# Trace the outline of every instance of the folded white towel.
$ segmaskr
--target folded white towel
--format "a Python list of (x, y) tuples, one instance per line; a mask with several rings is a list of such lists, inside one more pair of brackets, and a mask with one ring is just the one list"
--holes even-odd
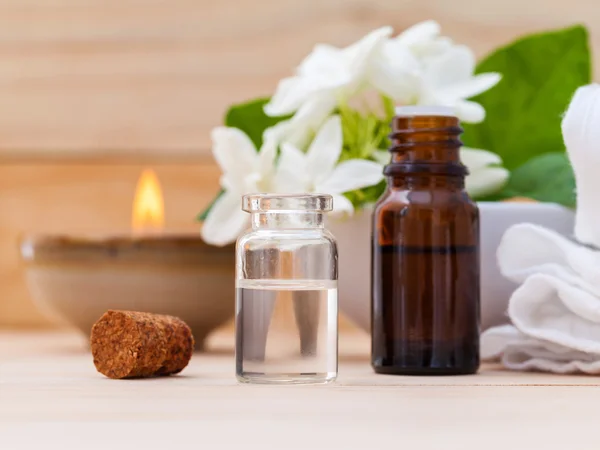
[(507, 368), (518, 371), (543, 371), (564, 374), (580, 373), (595, 374), (600, 373), (600, 357), (596, 354), (575, 351), (561, 345), (528, 337), (520, 332), (512, 325), (505, 325), (488, 330), (484, 335), (484, 346), (485, 352), (482, 356), (484, 360), (493, 361), (500, 361)]
[(520, 224), (512, 227), (505, 233), (498, 249), (498, 262), (501, 273), (511, 280), (522, 284), (514, 292), (509, 302), (508, 313), (513, 325), (491, 328), (482, 334), (482, 360), (500, 360), (506, 367), (517, 370), (536, 369), (564, 373), (580, 371), (590, 373), (600, 373), (600, 252), (582, 246), (555, 232), (533, 224)]
[(517, 370), (540, 370), (561, 373), (600, 373), (600, 251), (596, 250), (600, 245), (600, 153), (598, 145), (600, 137), (600, 85), (592, 84), (578, 89), (572, 100), (562, 123), (562, 132), (576, 180), (577, 190), (577, 209), (573, 240), (545, 228), (530, 224), (522, 224), (511, 227), (504, 235), (497, 253), (499, 267), (502, 274), (520, 285), (510, 297), (508, 313), (513, 324), (487, 330), (482, 336), (482, 360), (500, 359), (506, 367)]

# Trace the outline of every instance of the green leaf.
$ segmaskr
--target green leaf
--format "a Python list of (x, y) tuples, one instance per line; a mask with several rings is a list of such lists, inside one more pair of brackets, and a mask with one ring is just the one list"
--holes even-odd
[(265, 130), (273, 126), (279, 122), (290, 117), (270, 117), (265, 114), (263, 108), (265, 104), (269, 102), (270, 98), (260, 98), (248, 102), (232, 106), (227, 112), (225, 118), (225, 125), (229, 127), (234, 127), (239, 129), (246, 133), (252, 141), (258, 150), (262, 145), (262, 137)]
[(563, 152), (564, 148), (561, 132), (561, 119), (576, 89), (591, 82), (591, 64), (587, 30), (580, 25), (561, 30), (527, 36), (493, 53), (478, 65), (477, 72), (500, 72), (503, 78), (497, 86), (473, 99), (483, 105), (487, 113), (486, 121), (476, 125), (464, 124), (463, 142), (468, 146), (490, 150), (502, 156), (504, 166), (510, 170), (517, 168), (535, 156), (550, 152)]
[(517, 197), (527, 197), (540, 201), (557, 203), (569, 207), (575, 207), (576, 199), (575, 189), (576, 185), (573, 171), (566, 153), (547, 153), (534, 158), (512, 172), (509, 180), (502, 194), (504, 198)]

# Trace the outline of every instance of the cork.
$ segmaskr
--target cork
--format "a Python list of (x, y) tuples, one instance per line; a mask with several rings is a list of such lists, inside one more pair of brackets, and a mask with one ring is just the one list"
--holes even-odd
[(92, 327), (90, 339), (94, 364), (99, 373), (114, 379), (137, 378), (174, 375), (182, 371), (188, 364), (193, 353), (194, 341), (190, 328), (181, 319), (171, 316), (131, 311), (108, 310)]

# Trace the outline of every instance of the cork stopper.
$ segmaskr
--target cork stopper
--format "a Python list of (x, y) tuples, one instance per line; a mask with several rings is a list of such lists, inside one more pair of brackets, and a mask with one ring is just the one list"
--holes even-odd
[(130, 311), (119, 311), (109, 310), (93, 326), (90, 339), (94, 364), (97, 370), (104, 375), (112, 379), (137, 378), (172, 375), (180, 372), (188, 365), (193, 353), (194, 341), (190, 328), (180, 319), (172, 316)]

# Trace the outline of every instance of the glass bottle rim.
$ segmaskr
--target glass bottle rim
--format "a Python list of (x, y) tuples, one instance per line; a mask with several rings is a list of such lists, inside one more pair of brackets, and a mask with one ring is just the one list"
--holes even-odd
[(243, 196), (242, 209), (247, 212), (253, 213), (264, 212), (327, 212), (333, 210), (333, 197), (328, 194), (281, 194), (262, 193), (258, 194), (248, 194)]

